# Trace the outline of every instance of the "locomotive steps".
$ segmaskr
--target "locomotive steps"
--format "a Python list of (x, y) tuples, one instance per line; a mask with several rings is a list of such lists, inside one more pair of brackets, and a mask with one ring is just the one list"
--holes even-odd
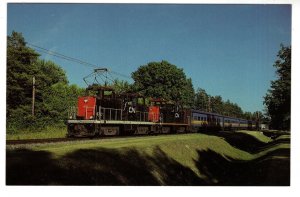
[(290, 138), (288, 134), (277, 134), (272, 138), (260, 132), (227, 132), (204, 134), (190, 134), (153, 136), (113, 139), (63, 142), (46, 144), (7, 146), (7, 185), (47, 185), (51, 184), (58, 185), (289, 185), (289, 178)]

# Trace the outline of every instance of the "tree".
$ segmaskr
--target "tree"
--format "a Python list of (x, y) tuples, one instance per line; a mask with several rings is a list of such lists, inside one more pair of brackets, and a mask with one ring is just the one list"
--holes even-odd
[(243, 116), (243, 112), (241, 108), (235, 103), (231, 103), (228, 99), (223, 105), (223, 107), (224, 115), (240, 118), (244, 117)]
[(65, 71), (58, 65), (51, 61), (42, 60), (38, 60), (36, 63), (37, 66), (40, 72), (37, 74), (41, 75), (38, 77), (43, 79), (43, 82), (39, 83), (44, 85), (42, 86), (47, 86), (58, 83), (62, 82), (63, 83), (68, 84), (68, 79), (67, 79)]
[(26, 43), (21, 33), (18, 33), (13, 31), (11, 36), (7, 36), (7, 115), (10, 116), (10, 111), (17, 108), (21, 105), (27, 105), (31, 103), (32, 81), (32, 77), (36, 75), (39, 71), (38, 67), (35, 64), (37, 60), (39, 55), (32, 49), (26, 46)]
[(187, 106), (192, 107), (194, 104), (194, 100), (195, 94), (191, 78), (189, 78), (188, 77), (187, 82), (183, 90), (182, 91), (182, 101), (183, 99), (182, 103)]
[[(52, 124), (65, 119), (67, 112), (67, 107), (71, 104), (75, 104), (76, 101), (82, 90), (76, 86), (69, 86), (65, 71), (58, 65), (52, 62), (39, 59), (39, 54), (32, 49), (26, 46), (26, 42), (21, 33), (12, 32), (12, 35), (7, 37), (8, 41), (7, 48), (7, 126), (8, 132), (17, 131), (17, 130), (30, 127), (35, 128), (47, 126), (47, 124)], [(32, 100), (32, 80), (34, 76), (36, 81), (35, 108), (35, 114), (33, 117), (31, 112)]]
[(195, 94), (195, 101), (194, 105), (196, 109), (203, 111), (208, 111), (208, 104), (209, 96), (204, 89), (200, 88), (198, 88)]
[(128, 83), (128, 82), (123, 80), (115, 79), (112, 84), (111, 86), (112, 86), (117, 94), (128, 92), (134, 91), (133, 90), (133, 85)]
[(264, 102), (266, 109), (267, 115), (271, 117), (270, 127), (276, 129), (290, 130), (290, 122), (291, 100), (291, 46), (286, 47), (282, 45), (279, 51), (277, 56), (278, 58), (273, 66), (277, 69), (276, 73), (279, 79), (271, 81), (271, 86), (268, 92), (264, 98)]
[(69, 85), (63, 82), (59, 82), (54, 84), (50, 87), (43, 91), (43, 106), (45, 117), (48, 117), (48, 122), (53, 124), (58, 123), (62, 123), (67, 117), (70, 106), (76, 106), (77, 102), (77, 99), (79, 95), (84, 95), (85, 91), (83, 88), (79, 88), (78, 86), (74, 85)]
[(246, 112), (243, 114), (243, 118), (247, 119), (248, 120), (252, 120), (252, 113), (250, 112)]
[(224, 113), (223, 104), (222, 97), (220, 96), (211, 96), (210, 99), (210, 104), (211, 112), (216, 113), (222, 114)]
[[(58, 65), (51, 61), (47, 61), (38, 59), (36, 62), (36, 66), (39, 70), (39, 72), (35, 74), (36, 85), (36, 96), (37, 104), (42, 103), (45, 97), (46, 98), (48, 96), (43, 93), (46, 92), (55, 84), (60, 83), (66, 84), (67, 86), (68, 82), (67, 77), (65, 71)], [(39, 108), (36, 109), (39, 110)], [(43, 107), (42, 105), (41, 108)]]
[(146, 65), (140, 66), (137, 71), (132, 73), (132, 77), (134, 80), (134, 85), (137, 90), (146, 96), (157, 98), (162, 98), (168, 100), (172, 100), (176, 102), (181, 102), (183, 105), (190, 106), (193, 104), (194, 94), (194, 90), (191, 79), (187, 79), (185, 74), (182, 69), (178, 68), (174, 65), (173, 65), (166, 61), (160, 62), (151, 62)]
[(233, 116), (233, 117), (250, 119), (252, 118), (252, 114), (251, 112), (247, 112), (244, 114), (242, 109), (235, 103), (230, 102), (230, 99), (225, 102), (223, 101), (221, 96), (220, 95), (216, 96), (212, 96), (206, 93), (205, 89), (198, 88), (195, 95), (195, 101), (194, 103), (195, 109), (210, 112), (221, 114), (227, 116)]

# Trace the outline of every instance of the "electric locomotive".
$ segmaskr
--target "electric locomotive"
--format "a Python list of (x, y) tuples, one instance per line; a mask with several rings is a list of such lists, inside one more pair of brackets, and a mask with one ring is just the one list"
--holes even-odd
[(112, 87), (92, 85), (87, 88), (87, 90), (94, 93), (93, 95), (79, 97), (77, 107), (72, 107), (69, 112), (69, 118), (67, 121), (69, 137), (85, 137), (108, 136), (120, 135), (147, 134), (172, 133), (180, 133), (189, 131), (190, 119), (190, 115), (189, 110), (183, 108), (180, 104), (162, 99), (156, 99), (146, 98), (139, 94), (129, 92), (120, 94), (116, 94)]
[(186, 133), (204, 131), (217, 131), (224, 130), (247, 129), (254, 129), (256, 125), (255, 121), (250, 121), (243, 119), (225, 116), (219, 114), (201, 111), (193, 109), (187, 109), (178, 103), (161, 99), (146, 98), (139, 94), (129, 92), (120, 94), (116, 94), (113, 88), (105, 86), (100, 86), (95, 85), (87, 87), (87, 90), (93, 92), (93, 95), (79, 97), (77, 107), (72, 107), (69, 112), (69, 119), (67, 120), (68, 130), (68, 137), (89, 137), (106, 136), (129, 135), (161, 134), (176, 133)]
[[(106, 136), (129, 135), (163, 134), (174, 133), (187, 133), (203, 131), (213, 131), (243, 129), (253, 129), (257, 127), (256, 122), (222, 115), (183, 107), (180, 103), (159, 98), (147, 98), (138, 93), (130, 92), (116, 93), (112, 87), (107, 86), (105, 80), (105, 85), (93, 84), (88, 86), (86, 96), (82, 96), (78, 98), (78, 102), (76, 107), (71, 107), (68, 114), (69, 117), (67, 121), (68, 132), (67, 137), (89, 137)], [(97, 82), (96, 76), (100, 73), (107, 73), (109, 70), (105, 69), (95, 69), (93, 73), (83, 79), (88, 85), (86, 78), (94, 75)]]

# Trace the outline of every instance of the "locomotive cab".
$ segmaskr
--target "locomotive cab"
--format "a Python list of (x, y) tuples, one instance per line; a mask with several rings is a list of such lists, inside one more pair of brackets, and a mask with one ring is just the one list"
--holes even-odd
[(102, 86), (98, 86), (94, 85), (87, 88), (89, 94), (94, 93), (94, 96), (90, 97), (96, 99), (96, 102), (94, 102), (94, 110), (97, 114), (96, 118), (106, 120), (137, 120), (138, 116), (147, 111), (146, 103), (144, 97), (139, 94), (135, 93), (126, 92), (124, 93), (116, 94), (112, 87)]
[[(184, 123), (185, 121), (186, 115), (185, 111), (182, 106), (178, 103), (161, 99), (151, 99), (150, 102), (151, 102), (151, 106), (149, 108), (149, 120), (150, 118), (153, 120), (159, 121), (163, 123)], [(154, 117), (150, 117), (151, 114)]]

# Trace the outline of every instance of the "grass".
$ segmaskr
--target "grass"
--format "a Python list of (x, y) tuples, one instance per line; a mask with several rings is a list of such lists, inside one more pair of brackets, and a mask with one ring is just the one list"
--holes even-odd
[(36, 139), (55, 138), (62, 138), (66, 136), (67, 130), (65, 127), (46, 127), (45, 129), (41, 131), (23, 130), (13, 134), (6, 134), (6, 139), (9, 140), (14, 140), (31, 139)]
[(56, 144), (33, 146), (35, 145), (30, 145), (30, 149), (37, 151), (46, 151), (52, 153), (54, 158), (59, 159), (64, 157), (64, 156), (77, 150), (97, 150), (102, 148), (109, 149), (116, 149), (122, 154), (123, 154), (130, 149), (135, 149), (141, 154), (154, 157), (156, 148), (158, 147), (170, 157), (180, 164), (189, 168), (197, 174), (200, 175), (195, 164), (194, 160), (197, 160), (198, 155), (196, 150), (205, 150), (210, 149), (223, 155), (227, 155), (233, 158), (248, 160), (254, 157), (253, 155), (241, 150), (235, 148), (231, 146), (225, 141), (218, 137), (210, 136), (203, 134), (190, 134), (188, 135), (173, 135), (155, 136), (139, 137), (116, 139), (92, 140), (88, 140), (84, 142), (71, 142)]
[(186, 134), (134, 137), (123, 138), (90, 140), (43, 144), (7, 146), (7, 184), (18, 185), (47, 185), (51, 184), (58, 185), (289, 185), (289, 152), (290, 148), (289, 135), (282, 136), (279, 140), (264, 136), (260, 132), (248, 131), (241, 131), (234, 133)]
[(257, 131), (252, 131), (244, 130), (240, 130), (242, 131), (238, 131), (236, 132), (244, 133), (250, 135), (254, 137), (258, 140), (265, 143), (271, 142), (272, 140), (271, 138), (264, 135), (263, 132)]

